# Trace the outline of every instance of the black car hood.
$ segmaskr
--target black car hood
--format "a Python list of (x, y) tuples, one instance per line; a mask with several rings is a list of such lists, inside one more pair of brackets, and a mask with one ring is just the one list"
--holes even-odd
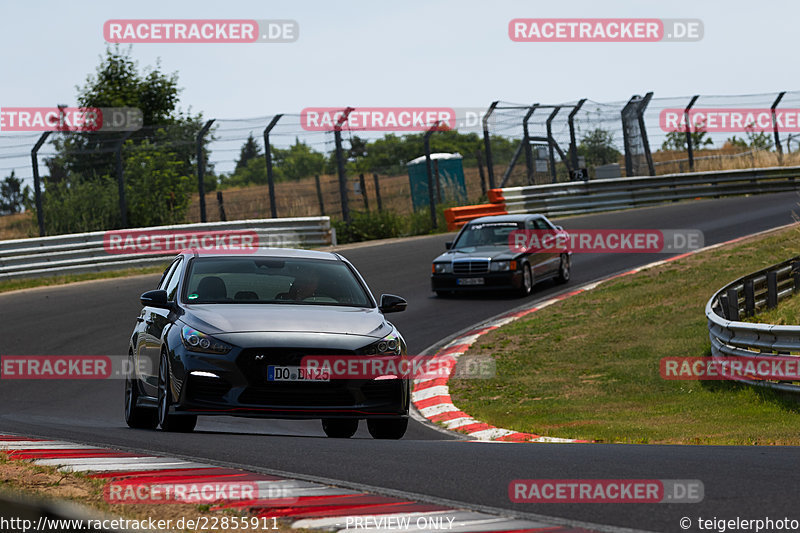
[(342, 306), (290, 304), (200, 304), (184, 306), (185, 314), (181, 317), (181, 321), (208, 334), (258, 332), (327, 333), (369, 336), (380, 338), (388, 334), (391, 329), (381, 312), (376, 308), (363, 308)]
[(433, 262), (443, 262), (461, 259), (476, 259), (509, 260), (514, 258), (517, 254), (509, 250), (507, 246), (503, 247), (491, 246), (479, 246), (477, 247), (467, 247), (456, 250), (451, 250), (444, 253), (435, 258)]

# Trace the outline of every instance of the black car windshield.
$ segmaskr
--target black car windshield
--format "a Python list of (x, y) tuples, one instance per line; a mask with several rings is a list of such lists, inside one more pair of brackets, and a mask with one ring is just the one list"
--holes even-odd
[(183, 302), (190, 304), (226, 303), (259, 304), (295, 304), (373, 307), (373, 303), (362, 285), (347, 265), (341, 261), (288, 258), (271, 258), (263, 257), (241, 258), (197, 257), (191, 261), (183, 294)]
[(524, 227), (522, 222), (493, 222), (489, 223), (470, 223), (465, 227), (452, 247), (452, 249), (468, 248), (483, 246), (508, 246), (509, 240), (509, 234), (514, 230), (521, 229)]

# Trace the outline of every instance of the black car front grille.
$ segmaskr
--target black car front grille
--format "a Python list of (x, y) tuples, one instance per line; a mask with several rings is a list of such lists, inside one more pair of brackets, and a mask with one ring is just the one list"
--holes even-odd
[(271, 383), (267, 386), (248, 386), (239, 397), (239, 402), (243, 404), (256, 405), (265, 405), (295, 407), (340, 406), (350, 406), (356, 403), (354, 395), (340, 383), (325, 382), (317, 383), (278, 382)]
[[(309, 356), (351, 356), (356, 354), (352, 351), (344, 350), (309, 348), (276, 348), (252, 348), (244, 349), (236, 359), (236, 364), (247, 380), (249, 385), (258, 387), (267, 384), (267, 369), (268, 365), (300, 366), (304, 357)], [(271, 387), (274, 382), (269, 382)]]
[(453, 262), (453, 274), (480, 274), (489, 272), (489, 260), (458, 260)]

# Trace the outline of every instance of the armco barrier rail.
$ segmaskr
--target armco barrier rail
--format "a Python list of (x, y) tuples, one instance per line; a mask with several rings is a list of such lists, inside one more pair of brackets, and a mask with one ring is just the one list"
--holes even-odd
[(454, 230), (473, 218), (488, 215), (535, 212), (551, 216), (581, 214), (631, 208), (687, 199), (792, 191), (800, 189), (800, 167), (775, 167), (767, 168), (674, 174), (655, 176), (591, 180), (558, 184), (492, 189), (488, 194), (490, 203), (474, 206), (457, 207), (446, 210), (445, 216), (450, 230)]
[[(727, 285), (717, 292), (708, 302), (705, 309), (712, 349), (712, 357), (721, 358), (729, 356), (750, 357), (765, 356), (785, 358), (795, 361), (800, 357), (800, 325), (778, 325), (742, 322), (739, 317), (750, 316), (760, 310), (774, 308), (780, 301), (789, 297), (800, 289), (800, 255), (743, 277)], [(800, 393), (800, 383), (740, 379), (746, 383)]]
[[(91, 272), (148, 266), (161, 263), (174, 254), (170, 252), (141, 254), (109, 254), (104, 247), (104, 236), (107, 232), (100, 232), (0, 241), (0, 280)], [(331, 226), (330, 217), (314, 217), (263, 219), (198, 224), (189, 224), (133, 229), (137, 232), (193, 232), (250, 230), (256, 233), (260, 247), (315, 247), (336, 244), (335, 231)]]

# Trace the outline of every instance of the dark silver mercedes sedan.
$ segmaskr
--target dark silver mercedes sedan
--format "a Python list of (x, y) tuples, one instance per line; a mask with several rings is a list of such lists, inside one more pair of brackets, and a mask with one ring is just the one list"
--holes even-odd
[(355, 267), (338, 253), (283, 249), (261, 249), (252, 253), (216, 254), (185, 252), (177, 256), (165, 271), (156, 289), (141, 295), (142, 310), (130, 339), (129, 352), (132, 374), (125, 382), (125, 420), (130, 427), (192, 432), (199, 415), (227, 415), (264, 418), (321, 419), (324, 431), (329, 437), (350, 438), (356, 431), (360, 420), (364, 419), (373, 438), (400, 439), (407, 428), (410, 396), (408, 379), (403, 376), (335, 375), (310, 371), (301, 364), (305, 357), (318, 356), (344, 360), (361, 357), (401, 358), (407, 354), (404, 338), (383, 315), (404, 310), (407, 302), (398, 296), (383, 294), (378, 304)]

